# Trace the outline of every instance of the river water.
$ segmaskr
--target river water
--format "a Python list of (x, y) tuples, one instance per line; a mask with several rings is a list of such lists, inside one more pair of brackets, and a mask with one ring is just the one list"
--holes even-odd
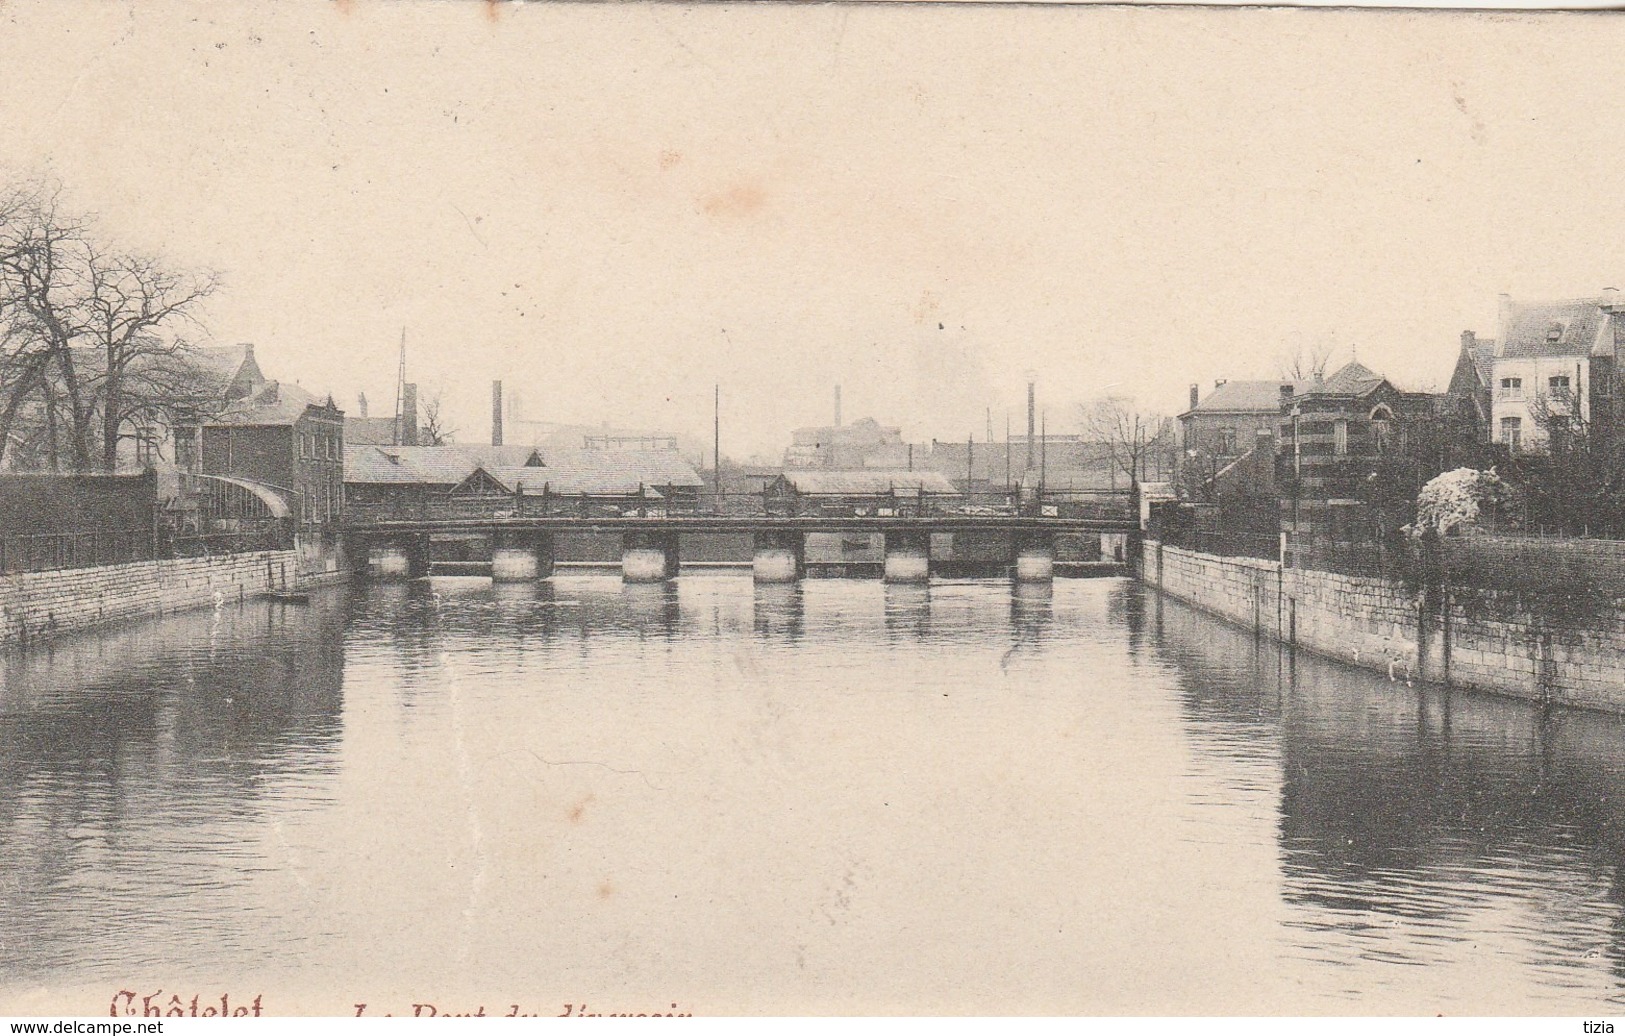
[(650, 588), (584, 574), (519, 587), (453, 578), (322, 591), (306, 606), (258, 601), (136, 625), (4, 657), (0, 686), (0, 1011), (102, 1012), (191, 999), (289, 1013), (521, 1011), (753, 1013), (1589, 1013), (1617, 1009), (1625, 995), (1625, 721), (1401, 683), (1274, 647), (1123, 580), (1062, 580), (1038, 590), (987, 579), (906, 587), (850, 579), (757, 588), (743, 575), (713, 572)]

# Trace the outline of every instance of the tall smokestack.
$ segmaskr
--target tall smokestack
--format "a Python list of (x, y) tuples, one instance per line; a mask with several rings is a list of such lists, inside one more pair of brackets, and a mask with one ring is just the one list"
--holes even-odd
[(842, 426), (842, 412), (841, 389), (839, 385), (834, 386), (834, 426), (838, 428)]
[(1035, 383), (1030, 381), (1028, 385), (1028, 402), (1027, 445), (1025, 465), (1027, 470), (1031, 470), (1035, 467), (1034, 446), (1036, 431), (1035, 419), (1036, 415), (1035, 398)]
[(368, 405), (365, 393), (361, 391), (357, 398), (359, 417), (364, 418), (368, 417)]
[(503, 411), (502, 380), (493, 380), (492, 387), (492, 422), (491, 441), (493, 446), (503, 446)]
[(418, 445), (418, 430), (417, 387), (415, 383), (407, 383), (403, 386), (402, 399), (402, 445)]

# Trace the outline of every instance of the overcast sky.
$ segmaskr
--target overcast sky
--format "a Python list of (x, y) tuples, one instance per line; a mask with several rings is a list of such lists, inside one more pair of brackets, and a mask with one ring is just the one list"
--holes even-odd
[(982, 7), (495, 5), (472, 3), (89, 4), (12, 0), (0, 5), (0, 152), (11, 175), (51, 175), (126, 245), (225, 274), (207, 321), (217, 342), (254, 341), (267, 373), (388, 412), (402, 327), (413, 381), (443, 392), (464, 439), (488, 437), (490, 380), (521, 391), (529, 417), (709, 433), (713, 383), (722, 383), (724, 453), (780, 452), (792, 427), (828, 421), (832, 385), (843, 385), (846, 418), (874, 415), (916, 439), (984, 437), (986, 408), (1021, 425), (1027, 377), (1035, 377), (1054, 432), (1073, 429), (1075, 402), (1105, 392), (1133, 394), (1149, 409), (1180, 410), (1190, 382), (1274, 374), (1281, 351), (1327, 335), (1405, 387), (1444, 387), (1464, 327), (1493, 334), (1497, 293), (1562, 298), (1625, 285), (1625, 21), (1618, 16)]

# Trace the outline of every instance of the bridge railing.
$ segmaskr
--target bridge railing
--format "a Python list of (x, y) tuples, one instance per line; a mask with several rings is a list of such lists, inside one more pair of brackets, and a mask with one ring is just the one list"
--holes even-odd
[(1128, 493), (1104, 491), (1068, 490), (1021, 494), (911, 494), (851, 496), (778, 496), (761, 493), (712, 493), (655, 500), (539, 496), (427, 497), (387, 502), (346, 502), (345, 521), (353, 526), (395, 521), (443, 521), (542, 518), (574, 519), (699, 517), (756, 518), (902, 517), (907, 518), (999, 516), (1124, 521), (1134, 517)]

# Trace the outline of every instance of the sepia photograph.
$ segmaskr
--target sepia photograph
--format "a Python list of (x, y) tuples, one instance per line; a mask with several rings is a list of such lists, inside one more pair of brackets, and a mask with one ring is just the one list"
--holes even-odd
[(13, 1018), (955, 1016), (1610, 1016), (1625, 1004), (1625, 22), (1617, 13), (992, 3), (487, 2), (483, 0), (0, 0), (0, 1016)]

